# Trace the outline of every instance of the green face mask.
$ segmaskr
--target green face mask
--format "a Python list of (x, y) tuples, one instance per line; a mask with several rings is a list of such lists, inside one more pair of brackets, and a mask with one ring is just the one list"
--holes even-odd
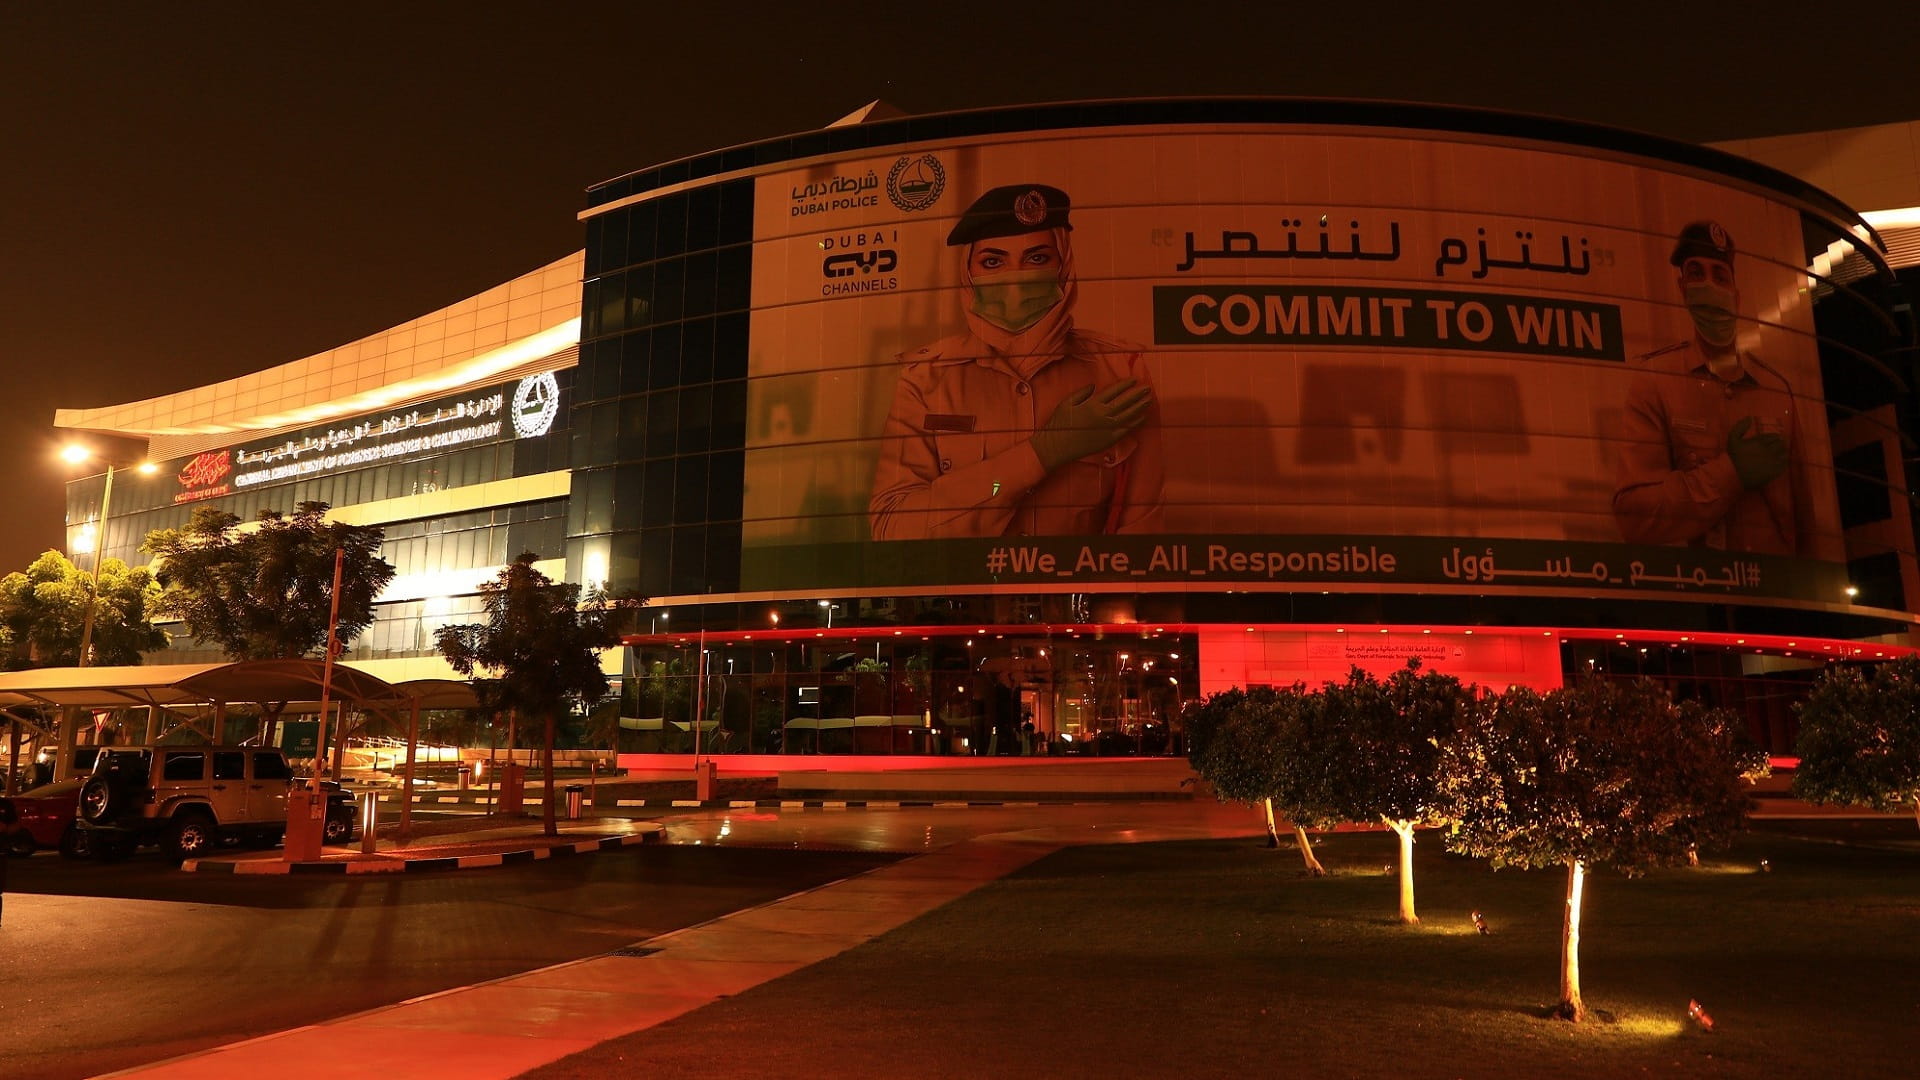
[(1686, 304), (1700, 337), (1709, 344), (1719, 347), (1729, 346), (1734, 343), (1736, 329), (1735, 298), (1732, 292), (1703, 281), (1685, 285)]
[(1018, 333), (1034, 325), (1061, 300), (1063, 293), (1057, 271), (1052, 268), (1029, 271), (1013, 272), (974, 281), (972, 310), (989, 324), (1011, 333)]

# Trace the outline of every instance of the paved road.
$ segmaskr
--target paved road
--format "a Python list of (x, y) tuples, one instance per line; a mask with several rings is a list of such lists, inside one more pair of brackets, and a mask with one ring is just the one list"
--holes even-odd
[[(859, 852), (744, 849), (688, 845), (643, 847), (500, 869), (370, 879), (182, 874), (151, 853), (119, 864), (71, 863), (46, 854), (12, 863), (0, 941), (0, 1076), (32, 1080), (87, 1076), (605, 951), (870, 868), (890, 857)], [(349, 1066), (353, 1048), (344, 1046), (337, 1061), (311, 1063), (323, 1072)]]

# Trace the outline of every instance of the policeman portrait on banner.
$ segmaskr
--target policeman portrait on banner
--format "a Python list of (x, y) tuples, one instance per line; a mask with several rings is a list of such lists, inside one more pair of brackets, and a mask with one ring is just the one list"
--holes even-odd
[(1802, 442), (1798, 426), (1800, 402), (1785, 376), (1758, 356), (1737, 346), (1739, 295), (1736, 281), (1734, 241), (1717, 221), (1697, 221), (1683, 227), (1669, 258), (1681, 298), (1695, 326), (1691, 337), (1645, 355), (1643, 369), (1629, 389), (1620, 472), (1612, 504), (1623, 538), (1632, 543), (1703, 546), (1735, 552), (1788, 555), (1812, 553)]

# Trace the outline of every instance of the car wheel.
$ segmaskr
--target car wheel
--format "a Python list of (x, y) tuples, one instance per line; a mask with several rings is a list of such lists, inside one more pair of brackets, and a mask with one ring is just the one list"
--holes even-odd
[(87, 780), (81, 789), (79, 799), (79, 813), (90, 824), (105, 824), (120, 808), (121, 797), (108, 776), (96, 776)]
[(62, 836), (58, 849), (61, 856), (70, 859), (86, 859), (91, 857), (95, 851), (91, 833), (75, 825), (70, 825)]
[(31, 855), (36, 851), (37, 846), (31, 835), (25, 829), (6, 836), (5, 849), (7, 855), (13, 857), (26, 857)]
[(330, 845), (346, 844), (351, 838), (352, 824), (351, 814), (329, 814), (325, 820), (324, 843)]
[(203, 814), (188, 812), (174, 817), (167, 832), (167, 850), (175, 859), (183, 861), (205, 854), (217, 841), (217, 833), (214, 822)]

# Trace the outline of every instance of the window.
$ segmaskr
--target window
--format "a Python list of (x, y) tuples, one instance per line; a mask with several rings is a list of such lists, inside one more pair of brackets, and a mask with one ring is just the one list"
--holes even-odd
[(746, 377), (748, 362), (748, 317), (744, 312), (723, 316), (715, 321), (714, 363), (713, 376), (716, 380), (740, 379)]
[[(707, 520), (708, 472), (708, 458), (704, 455), (678, 458), (676, 465), (675, 494), (673, 520), (675, 524), (699, 523)], [(680, 554), (676, 540), (675, 561), (679, 562)]]
[(687, 225), (684, 249), (690, 252), (706, 250), (716, 246), (719, 241), (721, 191), (717, 186), (709, 185), (694, 190), (687, 195)]
[(654, 255), (674, 255), (685, 251), (687, 208), (687, 197), (683, 195), (673, 195), (638, 204), (653, 207), (657, 215), (654, 244)]
[(679, 259), (669, 259), (655, 265), (654, 303), (651, 321), (660, 322), (677, 321), (683, 317), (684, 308), (686, 267), (684, 261)]
[(214, 752), (212, 778), (217, 781), (229, 780), (234, 781), (245, 781), (245, 753), (237, 751)]
[(715, 331), (713, 319), (700, 319), (687, 322), (682, 326), (681, 381), (686, 384), (708, 383), (713, 377), (713, 354)]
[(206, 753), (199, 751), (188, 752), (170, 752), (166, 754), (163, 764), (163, 779), (170, 781), (192, 781), (205, 779)]
[(720, 312), (739, 311), (748, 308), (751, 284), (751, 247), (740, 246), (722, 250), (717, 254), (715, 310)]
[(288, 780), (292, 779), (290, 768), (284, 756), (278, 753), (256, 752), (254, 756), (254, 779), (259, 780)]
[(649, 359), (649, 388), (656, 391), (677, 386), (680, 381), (680, 369), (683, 329), (680, 324), (658, 327), (654, 333), (654, 340)]
[(716, 280), (716, 256), (710, 251), (689, 256), (685, 261), (685, 270), (683, 302), (683, 314), (689, 318), (709, 315), (714, 311)]
[(711, 391), (707, 385), (685, 387), (679, 393), (678, 424), (678, 451), (683, 454), (702, 452), (710, 448), (709, 414), (711, 401)]
[(648, 400), (645, 448), (647, 457), (654, 458), (671, 455), (675, 452), (679, 414), (679, 392), (669, 390), (652, 394)]

